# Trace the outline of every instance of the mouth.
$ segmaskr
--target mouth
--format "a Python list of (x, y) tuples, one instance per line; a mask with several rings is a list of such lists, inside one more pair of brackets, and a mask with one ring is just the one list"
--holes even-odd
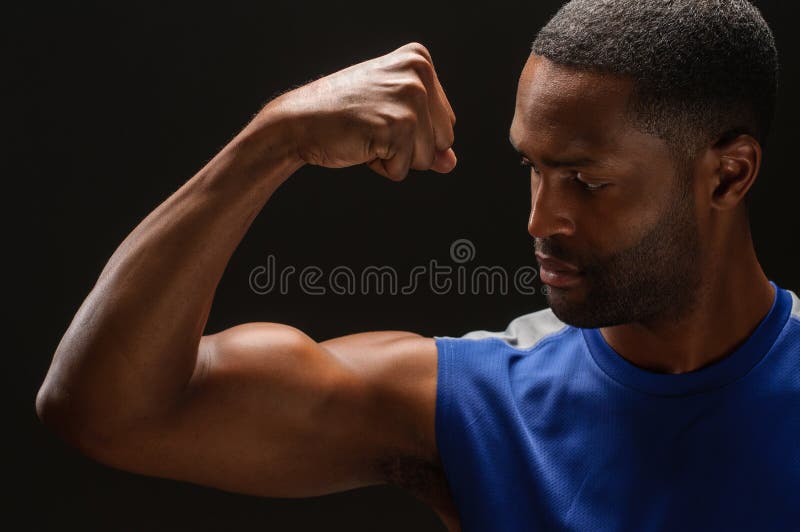
[(571, 264), (563, 262), (541, 254), (537, 253), (536, 257), (540, 265), (540, 278), (543, 283), (549, 286), (559, 288), (564, 288), (576, 285), (581, 281), (582, 275), (578, 268)]

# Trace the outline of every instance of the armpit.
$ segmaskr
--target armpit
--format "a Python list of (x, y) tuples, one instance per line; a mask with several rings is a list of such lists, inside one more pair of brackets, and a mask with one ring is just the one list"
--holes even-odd
[(382, 477), (390, 484), (395, 485), (409, 492), (416, 498), (436, 511), (450, 532), (454, 532), (460, 530), (457, 513), (444, 472), (441, 465), (419, 457), (401, 454), (397, 454), (381, 460), (378, 465)]

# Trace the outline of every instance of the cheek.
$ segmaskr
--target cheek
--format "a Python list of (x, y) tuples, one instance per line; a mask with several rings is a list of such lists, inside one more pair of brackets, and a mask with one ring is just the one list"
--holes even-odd
[(705, 240), (711, 236), (708, 232), (708, 229), (712, 223), (711, 217), (714, 211), (708, 208), (708, 203), (703, 201), (702, 193), (702, 189), (697, 187), (692, 190), (693, 196), (691, 200), (692, 210), (691, 215), (696, 222), (698, 232), (703, 238)]
[(577, 213), (576, 226), (580, 228), (581, 239), (585, 244), (587, 252), (598, 260), (611, 256), (636, 245), (660, 219), (665, 205), (649, 195), (635, 197), (623, 195), (620, 190), (608, 190), (606, 195), (596, 195), (589, 201), (585, 201)]

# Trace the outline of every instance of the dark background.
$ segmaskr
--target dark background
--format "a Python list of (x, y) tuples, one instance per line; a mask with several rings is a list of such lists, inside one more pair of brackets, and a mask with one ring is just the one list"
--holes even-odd
[[(560, 1), (472, 4), (394, 2), (359, 6), (282, 2), (158, 5), (111, 2), (76, 6), (31, 4), (10, 9), (4, 18), (6, 111), (4, 168), (7, 264), (12, 270), (5, 287), (12, 315), (7, 321), (6, 379), (12, 406), (9, 462), (12, 510), (24, 511), (23, 529), (142, 530), (317, 530), (444, 530), (434, 513), (401, 490), (386, 485), (311, 499), (260, 499), (167, 480), (137, 476), (98, 465), (60, 442), (37, 422), (33, 401), (59, 340), (112, 252), (138, 222), (206, 163), (274, 94), (416, 40), (426, 45), (458, 117), (455, 146), (460, 162), (451, 175), (412, 171), (406, 182), (393, 183), (362, 167), (343, 170), (304, 168), (274, 194), (234, 255), (219, 288), (208, 327), (210, 333), (245, 321), (275, 321), (294, 325), (319, 340), (359, 331), (390, 329), (410, 330), (425, 335), (459, 335), (474, 329), (502, 330), (513, 317), (545, 307), (542, 295), (435, 295), (421, 289), (409, 296), (304, 296), (296, 287), (287, 294), (255, 295), (248, 286), (248, 273), (273, 253), (280, 267), (316, 265), (326, 271), (339, 264), (358, 270), (367, 265), (392, 265), (403, 273), (432, 259), (448, 264), (450, 243), (467, 237), (478, 251), (473, 265), (499, 265), (511, 269), (535, 263), (526, 224), (530, 202), (529, 181), (507, 139), (518, 77), (537, 29), (556, 11)], [(775, 127), (753, 198), (752, 225), (759, 258), (770, 279), (798, 292), (800, 276), (794, 256), (797, 240), (795, 141), (797, 50), (792, 2), (757, 2), (776, 35), (783, 70)]]

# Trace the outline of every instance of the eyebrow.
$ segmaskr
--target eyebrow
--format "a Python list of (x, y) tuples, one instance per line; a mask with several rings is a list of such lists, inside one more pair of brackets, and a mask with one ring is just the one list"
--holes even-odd
[[(551, 168), (572, 167), (584, 167), (598, 164), (599, 162), (589, 157), (578, 157), (580, 158), (557, 160), (549, 159), (545, 158), (541, 160), (543, 165)], [(509, 141), (516, 152), (523, 156), (530, 159), (515, 143), (509, 135)]]

